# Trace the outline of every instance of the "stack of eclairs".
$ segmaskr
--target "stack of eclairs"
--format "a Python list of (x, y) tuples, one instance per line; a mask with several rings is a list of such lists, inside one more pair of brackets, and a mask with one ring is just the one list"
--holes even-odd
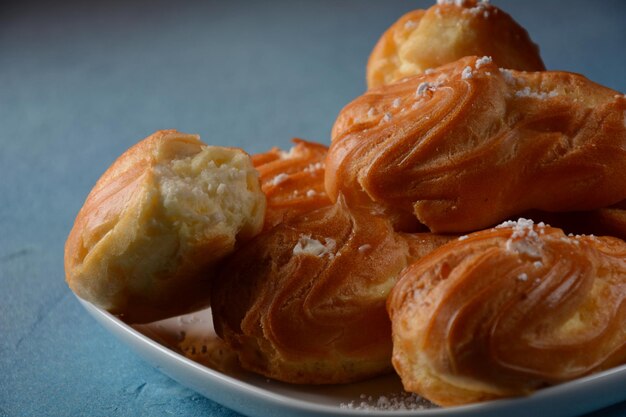
[(525, 30), (506, 13), (485, 1), (439, 1), (435, 6), (405, 14), (383, 34), (370, 55), (366, 71), (368, 90), (343, 108), (333, 126), (330, 146), (297, 139), (290, 150), (277, 149), (251, 156), (240, 149), (205, 145), (198, 137), (171, 130), (157, 132), (123, 153), (99, 180), (80, 211), (65, 246), (66, 280), (77, 295), (131, 323), (146, 323), (211, 306), (215, 330), (246, 370), (294, 384), (334, 384), (358, 381), (396, 371), (405, 388), (443, 407), (522, 395), (626, 363), (626, 96), (572, 72), (546, 71), (538, 50)]

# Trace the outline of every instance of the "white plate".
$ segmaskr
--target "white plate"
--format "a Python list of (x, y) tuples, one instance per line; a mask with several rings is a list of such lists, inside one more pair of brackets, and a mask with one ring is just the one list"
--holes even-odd
[[(210, 309), (200, 312), (145, 325), (131, 327), (112, 315), (83, 300), (79, 300), (88, 312), (108, 330), (133, 349), (148, 362), (173, 379), (212, 400), (248, 416), (321, 416), (336, 415), (351, 416), (362, 415), (403, 417), (408, 416), (508, 416), (548, 415), (554, 417), (565, 417), (583, 414), (626, 400), (626, 365), (591, 376), (541, 390), (527, 397), (494, 401), (459, 407), (437, 408), (423, 400), (416, 402), (414, 397), (407, 398), (397, 377), (389, 376), (353, 384), (329, 386), (297, 386), (273, 381), (238, 369), (226, 350), (222, 349), (213, 329)], [(378, 401), (384, 403), (385, 399), (420, 408), (409, 410), (382, 410), (377, 407)]]

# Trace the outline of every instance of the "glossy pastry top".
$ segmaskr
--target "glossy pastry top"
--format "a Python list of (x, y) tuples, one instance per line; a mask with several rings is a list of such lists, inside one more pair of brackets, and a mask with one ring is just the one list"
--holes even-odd
[(262, 189), (267, 198), (267, 206), (264, 230), (268, 230), (283, 221), (291, 218), (295, 218), (309, 211), (326, 206), (331, 204), (324, 187), (325, 160), (328, 148), (324, 145), (299, 139), (293, 139), (295, 145), (287, 152), (274, 147), (270, 151), (252, 156), (253, 164), (259, 172)]
[(397, 217), (414, 216), (434, 232), (463, 232), (479, 230), (531, 209), (550, 211), (592, 210), (614, 204), (626, 199), (626, 126), (624, 120), (626, 98), (617, 92), (594, 83), (580, 75), (564, 72), (521, 72), (500, 69), (489, 57), (467, 57), (426, 74), (371, 90), (348, 105), (341, 111), (333, 128), (333, 141), (327, 158), (325, 184), (331, 201), (341, 192), (347, 201), (376, 207)]
[(391, 341), (389, 319), (385, 310), (385, 300), (399, 273), (410, 261), (450, 239), (428, 234), (409, 239), (393, 231), (388, 221), (365, 212), (350, 210), (340, 197), (338, 203), (284, 222), (257, 237), (234, 254), (222, 266), (222, 279), (218, 279), (212, 291), (212, 308), (216, 331), (237, 351), (243, 366), (270, 377), (289, 382), (323, 384), (353, 381), (390, 370)]
[(545, 386), (569, 380), (622, 363), (626, 358), (626, 242), (611, 237), (567, 236), (560, 230), (520, 218), (517, 222), (506, 222), (496, 228), (470, 234), (441, 247), (406, 269), (389, 297), (388, 308), (393, 324), (394, 351), (393, 362), (406, 388), (442, 405), (453, 405), (515, 395), (523, 395)]
[(426, 10), (415, 10), (404, 15), (383, 34), (370, 55), (367, 67), (367, 82), (369, 88), (375, 88), (455, 61), (466, 56), (491, 56), (501, 67), (529, 71), (540, 71), (545, 69), (539, 53), (539, 49), (529, 37), (527, 32), (506, 13), (485, 1), (463, 0), (465, 1), (442, 1)]

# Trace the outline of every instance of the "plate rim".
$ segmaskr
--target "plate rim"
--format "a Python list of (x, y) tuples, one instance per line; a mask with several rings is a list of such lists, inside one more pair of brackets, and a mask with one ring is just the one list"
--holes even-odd
[[(218, 398), (210, 397), (172, 375), (163, 367), (154, 364), (142, 349), (146, 347), (180, 365), (185, 369), (213, 378), (213, 383), (225, 384), (225, 388), (252, 396), (256, 401), (279, 407), (283, 413), (290, 410), (302, 415), (333, 415), (354, 416), (359, 415), (409, 417), (448, 416), (495, 415), (516, 408), (526, 408), (525, 412), (530, 412), (528, 405), (557, 402), (562, 397), (576, 397), (576, 392), (589, 390), (588, 386), (599, 382), (616, 383), (621, 381), (626, 387), (626, 364), (560, 384), (539, 390), (528, 396), (501, 399), (478, 403), (439, 408), (407, 410), (364, 410), (345, 408), (323, 404), (318, 404), (298, 398), (290, 397), (233, 377), (194, 361), (160, 343), (124, 322), (114, 315), (75, 295), (80, 303), (94, 319), (129, 347), (144, 360), (172, 379), (217, 403), (244, 414), (248, 409), (222, 401)], [(573, 412), (580, 414), (602, 409), (626, 400), (626, 394), (620, 399), (614, 399), (597, 406), (571, 408)], [(552, 415), (574, 415), (567, 412)], [(126, 343), (128, 338), (133, 343)], [(508, 417), (513, 417), (509, 411)], [(113, 332), (113, 328), (119, 331)]]

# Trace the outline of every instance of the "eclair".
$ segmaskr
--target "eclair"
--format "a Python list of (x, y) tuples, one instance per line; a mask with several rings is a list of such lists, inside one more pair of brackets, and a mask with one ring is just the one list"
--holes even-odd
[(393, 362), (406, 390), (417, 393), (439, 405), (451, 406), (506, 397), (527, 395), (538, 389), (588, 375), (626, 362), (626, 243), (618, 238), (581, 235), (565, 235), (562, 230), (524, 219), (506, 222), (495, 228), (469, 234), (440, 247), (405, 270), (391, 293), (387, 303), (393, 330)]
[(367, 83), (369, 88), (374, 88), (429, 71), (467, 56), (490, 56), (500, 67), (526, 71), (540, 71), (545, 70), (537, 45), (531, 40), (526, 30), (505, 12), (486, 1), (477, 0), (451, 1), (441, 0), (427, 10), (414, 10), (404, 15), (383, 34), (370, 54), (367, 66)]
[(65, 263), (66, 279), (70, 287), (79, 297), (122, 317), (127, 322), (148, 322), (182, 313), (210, 304), (209, 290), (215, 264), (234, 250), (238, 244), (253, 237), (261, 231), (265, 212), (265, 197), (261, 189), (257, 173), (248, 154), (239, 149), (207, 146), (196, 136), (168, 130), (156, 132), (123, 153), (99, 179), (78, 214), (65, 246)]
[(341, 193), (350, 202), (382, 209), (401, 224), (412, 218), (436, 233), (465, 233), (489, 227), (529, 210), (540, 210), (548, 212), (589, 211), (614, 205), (626, 199), (626, 126), (624, 120), (626, 97), (618, 92), (594, 83), (581, 75), (558, 71), (524, 72), (499, 68), (490, 57), (466, 57), (426, 74), (419, 75), (369, 91), (346, 106), (339, 115), (333, 128), (333, 138), (326, 162), (325, 189), (332, 201)]
[(336, 203), (285, 221), (259, 235), (228, 258), (221, 266), (221, 272), (212, 289), (212, 310), (215, 330), (237, 354), (243, 368), (281, 381), (300, 384), (328, 384), (352, 382), (391, 371), (391, 325), (385, 309), (386, 299), (401, 270), (415, 260), (448, 241), (451, 237), (428, 234), (407, 236), (394, 232), (388, 220), (365, 211), (352, 209), (340, 198)]
[(293, 139), (294, 146), (287, 151), (275, 147), (266, 152), (253, 155), (252, 159), (254, 166), (258, 170), (262, 189), (267, 198), (267, 205), (264, 229), (269, 229), (286, 220), (297, 217), (305, 213), (331, 204), (324, 187), (325, 160), (328, 149), (325, 145), (299, 139)]

